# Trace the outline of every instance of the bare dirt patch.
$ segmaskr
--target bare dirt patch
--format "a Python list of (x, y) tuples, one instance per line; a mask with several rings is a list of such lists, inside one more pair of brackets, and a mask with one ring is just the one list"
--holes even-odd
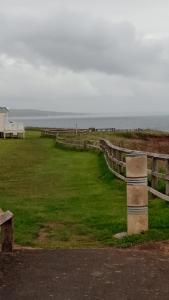
[(40, 229), (37, 240), (37, 245), (42, 246), (48, 245), (50, 249), (50, 247), (66, 247), (73, 247), (77, 248), (86, 247), (101, 247), (101, 245), (94, 237), (94, 236), (89, 233), (85, 231), (83, 225), (79, 224), (75, 224), (67, 222), (48, 222)]
[(114, 139), (112, 139), (112, 143), (118, 144), (119, 146), (129, 148), (129, 149), (145, 151), (152, 152), (167, 154), (169, 154), (169, 137), (167, 136), (155, 137), (157, 136), (151, 137), (153, 136), (146, 136), (143, 138), (144, 137), (136, 138), (128, 138), (122, 137)]
[(150, 242), (144, 243), (140, 245), (135, 246), (131, 247), (133, 248), (134, 251), (134, 249), (147, 251), (160, 252), (162, 254), (169, 256), (169, 241), (152, 241)]

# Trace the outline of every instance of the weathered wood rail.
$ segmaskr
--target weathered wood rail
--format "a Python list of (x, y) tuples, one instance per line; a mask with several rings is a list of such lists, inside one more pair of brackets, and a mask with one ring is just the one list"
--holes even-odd
[[(169, 201), (169, 155), (164, 154), (160, 154), (147, 152), (131, 150), (129, 149), (123, 148), (113, 145), (108, 141), (104, 139), (100, 139), (100, 147), (102, 150), (108, 167), (113, 174), (119, 178), (124, 181), (126, 181), (126, 171), (125, 173), (126, 166), (125, 157), (130, 154), (143, 154), (147, 155), (149, 168), (147, 169), (147, 173), (149, 177), (149, 183), (148, 188), (149, 192), (155, 196), (160, 198), (166, 201)], [(158, 190), (158, 186), (159, 180), (161, 180), (165, 182), (165, 192), (163, 193), (159, 191)], [(159, 164), (157, 164), (161, 161), (163, 161), (163, 173), (159, 172)]]
[(99, 145), (99, 141), (95, 140), (85, 140), (79, 139), (81, 140), (74, 140), (76, 139), (71, 140), (69, 139), (56, 137), (56, 144), (65, 146), (69, 148), (81, 149), (85, 150), (86, 149), (93, 149), (99, 151), (101, 150)]
[[(166, 201), (169, 201), (169, 155), (140, 151), (133, 150), (121, 147), (111, 144), (108, 140), (104, 139), (100, 139), (100, 141), (95, 140), (91, 141), (83, 140), (72, 140), (64, 138), (59, 138), (59, 132), (66, 133), (71, 132), (75, 133), (75, 129), (70, 129), (66, 130), (61, 128), (54, 128), (52, 129), (45, 129), (41, 131), (41, 136), (51, 136), (55, 138), (57, 143), (60, 144), (65, 145), (72, 148), (73, 147), (79, 149), (94, 149), (103, 152), (107, 165), (109, 169), (115, 176), (124, 181), (126, 181), (126, 156), (134, 153), (137, 154), (145, 154), (148, 159), (148, 166), (147, 170), (148, 180), (148, 189), (151, 194)], [(162, 192), (158, 190), (159, 181), (163, 181), (165, 185), (165, 191)], [(113, 131), (113, 127), (108, 129), (97, 129), (97, 131)], [(78, 131), (83, 133), (93, 129), (78, 129)], [(125, 132), (134, 131), (142, 131), (139, 128), (134, 130), (124, 130)], [(162, 169), (159, 162), (163, 162)], [(119, 130), (120, 132), (123, 130)]]
[[(61, 139), (57, 138), (56, 141), (59, 145), (60, 144), (67, 146), (71, 148), (82, 149), (92, 149), (103, 152), (107, 165), (110, 171), (117, 177), (122, 180), (126, 182), (126, 156), (132, 154), (142, 154), (147, 155), (149, 168), (147, 169), (147, 173), (149, 180), (148, 190), (151, 194), (164, 200), (169, 202), (169, 155), (153, 153), (133, 150), (125, 148), (120, 147), (112, 144), (108, 141), (104, 139), (100, 139), (100, 141), (94, 140), (86, 141), (88, 140), (77, 140)], [(163, 193), (158, 190), (159, 179), (160, 180), (164, 181), (165, 185), (165, 192)], [(159, 167), (158, 162), (163, 160), (163, 173), (159, 171)]]

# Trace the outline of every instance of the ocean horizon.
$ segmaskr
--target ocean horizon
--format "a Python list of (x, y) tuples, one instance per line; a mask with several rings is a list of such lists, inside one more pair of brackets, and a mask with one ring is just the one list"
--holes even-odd
[(67, 116), (69, 115), (53, 116), (35, 116), (15, 117), (11, 117), (9, 121), (16, 121), (23, 122), (25, 127), (39, 127), (74, 128), (88, 128), (92, 127), (99, 128), (105, 128), (128, 129), (133, 129), (137, 128), (146, 129), (153, 129), (160, 130), (169, 131), (169, 116), (128, 116), (124, 117), (118, 116), (92, 115), (87, 115), (73, 115)]

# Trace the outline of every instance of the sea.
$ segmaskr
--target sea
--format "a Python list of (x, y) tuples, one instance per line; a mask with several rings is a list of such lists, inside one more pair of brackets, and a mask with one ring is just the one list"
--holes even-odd
[(169, 116), (151, 116), (123, 117), (119, 117), (100, 115), (65, 115), (67, 116), (61, 115), (63, 116), (48, 116), (44, 117), (40, 116), (41, 117), (12, 117), (11, 120), (24, 123), (24, 126), (31, 127), (39, 127), (62, 128), (88, 128), (92, 127), (97, 128), (105, 128), (128, 129), (134, 129), (138, 128), (145, 129), (154, 129), (158, 130), (169, 131)]

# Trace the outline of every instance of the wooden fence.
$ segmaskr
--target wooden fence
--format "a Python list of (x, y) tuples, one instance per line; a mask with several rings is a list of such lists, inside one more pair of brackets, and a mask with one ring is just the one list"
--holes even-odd
[(140, 132), (144, 130), (139, 128), (133, 129), (125, 129), (107, 128), (96, 128), (92, 127), (87, 129), (79, 128), (47, 128), (41, 129), (41, 136), (55, 136), (63, 133), (64, 134), (85, 134), (93, 132), (123, 132), (121, 133), (130, 132)]
[[(119, 178), (124, 181), (126, 181), (126, 166), (125, 157), (130, 154), (134, 153), (147, 155), (148, 161), (148, 167), (147, 172), (149, 180), (148, 184), (149, 182), (148, 188), (149, 192), (155, 196), (160, 198), (166, 201), (169, 201), (169, 155), (153, 153), (140, 151), (131, 150), (129, 149), (123, 148), (113, 145), (108, 141), (104, 139), (100, 139), (100, 147), (104, 154), (105, 159), (108, 166), (108, 167), (113, 174)], [(158, 190), (158, 186), (159, 180), (160, 180), (164, 181), (165, 185), (165, 190), (163, 193), (159, 191)], [(163, 163), (161, 167), (162, 171), (163, 172), (159, 172), (159, 162), (162, 161)]]
[[(151, 194), (166, 201), (169, 201), (169, 155), (153, 153), (149, 152), (137, 151), (120, 147), (112, 144), (106, 139), (100, 139), (100, 141), (94, 140), (93, 141), (69, 139), (59, 138), (58, 132), (66, 133), (72, 129), (67, 130), (59, 129), (51, 129), (49, 130), (47, 129), (42, 131), (42, 136), (51, 136), (56, 137), (56, 142), (59, 144), (66, 145), (67, 147), (81, 149), (94, 149), (103, 152), (107, 165), (109, 169), (115, 176), (124, 181), (126, 181), (126, 156), (133, 153), (142, 154), (147, 155), (148, 161), (148, 166), (147, 170), (148, 178), (148, 189)], [(159, 181), (163, 182), (165, 186), (165, 192), (163, 187), (163, 192), (158, 190), (159, 185)], [(140, 131), (140, 129), (136, 129), (135, 131)]]
[(99, 145), (99, 141), (97, 140), (86, 140), (78, 139), (80, 140), (62, 138), (58, 137), (56, 137), (56, 144), (65, 146), (69, 148), (74, 148), (79, 150), (92, 149), (98, 151), (100, 151), (101, 150)]

